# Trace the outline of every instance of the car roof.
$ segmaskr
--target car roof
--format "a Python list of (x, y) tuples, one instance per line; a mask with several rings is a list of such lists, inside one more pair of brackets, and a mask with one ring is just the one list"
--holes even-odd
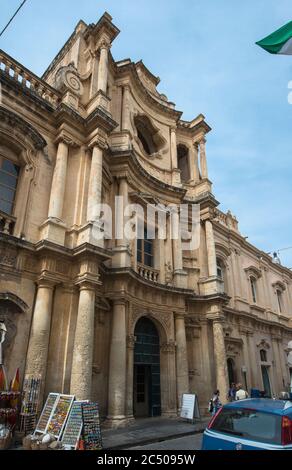
[(247, 399), (235, 401), (224, 405), (224, 408), (231, 408), (252, 409), (264, 412), (277, 414), (282, 415), (292, 414), (292, 401), (286, 400), (277, 400), (265, 398), (258, 398), (256, 399)]

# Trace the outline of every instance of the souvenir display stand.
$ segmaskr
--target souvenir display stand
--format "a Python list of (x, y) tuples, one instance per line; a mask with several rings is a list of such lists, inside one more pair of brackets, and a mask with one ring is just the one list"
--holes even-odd
[(23, 447), (28, 450), (102, 450), (102, 443), (98, 403), (86, 401), (75, 401), (74, 396), (55, 393), (50, 393), (47, 399), (40, 416), (38, 422), (32, 435), (26, 436), (23, 440)]
[(20, 392), (8, 391), (0, 391), (0, 450), (4, 450), (9, 448), (12, 442), (12, 438), (16, 425), (18, 414), (18, 409), (20, 394)]
[(40, 378), (36, 377), (26, 377), (24, 381), (23, 388), (21, 409), (20, 414), (20, 420), (19, 427), (20, 431), (25, 435), (33, 432), (36, 427), (37, 414), (39, 407), (39, 399), (41, 384)]

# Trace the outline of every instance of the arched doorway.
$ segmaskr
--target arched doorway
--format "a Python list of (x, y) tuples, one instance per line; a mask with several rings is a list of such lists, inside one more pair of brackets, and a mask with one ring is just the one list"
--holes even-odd
[(228, 358), (227, 361), (227, 367), (228, 373), (229, 385), (230, 387), (232, 383), (236, 383), (236, 379), (235, 368), (234, 360), (230, 358)]
[(143, 317), (137, 321), (135, 329), (134, 370), (133, 410), (135, 417), (158, 416), (161, 414), (161, 402), (160, 379), (160, 344), (159, 335), (155, 325), (152, 321), (147, 318)]

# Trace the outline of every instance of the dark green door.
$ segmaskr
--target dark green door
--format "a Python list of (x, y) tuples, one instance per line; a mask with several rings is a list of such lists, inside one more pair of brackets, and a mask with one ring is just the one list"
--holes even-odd
[(147, 318), (143, 317), (137, 322), (134, 335), (136, 336), (134, 355), (134, 416), (159, 416), (161, 412), (160, 379), (160, 351), (159, 334), (153, 322)]

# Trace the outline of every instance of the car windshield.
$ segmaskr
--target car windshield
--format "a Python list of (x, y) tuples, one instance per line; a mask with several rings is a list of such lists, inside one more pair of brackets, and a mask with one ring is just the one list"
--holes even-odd
[(223, 408), (213, 423), (212, 430), (241, 437), (248, 439), (266, 443), (281, 444), (281, 416), (257, 411), (256, 410)]

